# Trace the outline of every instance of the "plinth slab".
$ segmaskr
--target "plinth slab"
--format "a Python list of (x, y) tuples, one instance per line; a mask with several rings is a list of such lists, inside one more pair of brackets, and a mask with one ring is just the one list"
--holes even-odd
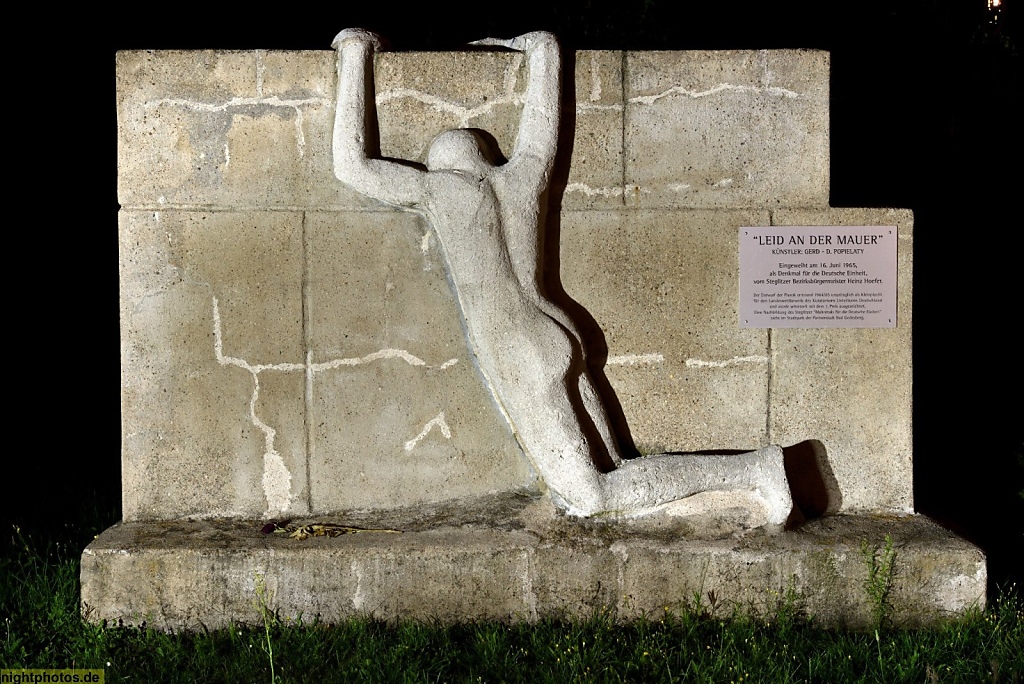
[(532, 622), (546, 617), (584, 619), (604, 611), (621, 622), (685, 609), (698, 597), (713, 595), (722, 617), (737, 608), (746, 613), (769, 617), (786, 600), (822, 625), (856, 627), (871, 624), (874, 607), (864, 586), (870, 564), (861, 549), (880, 550), (890, 536), (896, 552), (888, 601), (894, 625), (919, 626), (954, 617), (985, 603), (986, 567), (983, 552), (924, 517), (836, 516), (813, 520), (792, 531), (772, 535), (755, 530), (743, 533), (721, 531), (695, 536), (694, 519), (663, 517), (638, 521), (581, 521), (561, 516), (543, 499), (508, 497), (448, 508), (441, 506), (316, 519), (358, 527), (398, 529), (401, 534), (368, 531), (334, 538), (291, 539), (285, 534), (262, 534), (263, 521), (211, 520), (120, 523), (106, 531), (84, 550), (81, 568), (83, 615), (91, 621), (120, 621), (168, 629), (213, 628), (260, 621), (258, 585), (265, 604), (283, 619), (334, 622), (356, 616), (448, 622), (487, 620)]

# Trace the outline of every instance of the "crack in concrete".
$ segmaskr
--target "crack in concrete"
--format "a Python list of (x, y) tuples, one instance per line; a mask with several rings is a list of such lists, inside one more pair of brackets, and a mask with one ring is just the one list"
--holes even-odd
[(451, 431), (445, 419), (443, 410), (434, 418), (427, 423), (418, 435), (404, 444), (405, 451), (410, 451), (415, 448), (420, 441), (426, 437), (435, 426), (439, 428), (445, 438), (451, 440)]
[(661, 353), (637, 354), (610, 356), (606, 359), (606, 366), (613, 365), (624, 365), (651, 364), (664, 362), (664, 357)]
[(595, 187), (579, 182), (568, 183), (565, 189), (565, 193), (575, 192), (582, 193), (589, 197), (599, 196), (606, 197), (618, 197), (623, 195), (624, 189), (617, 186)]
[(376, 103), (378, 107), (393, 100), (406, 99), (413, 99), (429, 106), (436, 110), (450, 114), (458, 118), (460, 128), (469, 128), (471, 119), (487, 114), (497, 106), (508, 104), (522, 104), (526, 95), (514, 93), (518, 81), (517, 74), (522, 63), (522, 55), (518, 54), (514, 62), (505, 72), (502, 94), (479, 105), (467, 107), (435, 95), (411, 88), (396, 88), (376, 94)]
[(256, 70), (256, 83), (255, 85), (257, 97), (263, 97), (263, 81), (265, 70), (265, 65), (263, 61), (266, 51), (257, 49), (255, 52)]
[(622, 111), (624, 106), (620, 103), (610, 104), (578, 103), (577, 102), (576, 109), (577, 113), (584, 113), (588, 111), (602, 111), (606, 110), (615, 111)]
[[(234, 97), (221, 104), (197, 102), (191, 100), (179, 98), (162, 98), (144, 103), (144, 107), (148, 108), (164, 105), (180, 106), (197, 111), (214, 112), (226, 111), (231, 108), (261, 106), (290, 108), (296, 113), (295, 121), (297, 146), (300, 158), (304, 157), (306, 142), (303, 129), (304, 119), (302, 107), (309, 105), (329, 105), (331, 101), (327, 98), (282, 99), (277, 96), (262, 97), (262, 73), (257, 69), (257, 97)], [(225, 142), (225, 155), (228, 160), (227, 144)]]
[(784, 88), (768, 86), (750, 86), (725, 83), (720, 83), (706, 90), (693, 90), (677, 85), (653, 95), (634, 96), (627, 101), (632, 104), (642, 104), (649, 105), (665, 97), (676, 95), (697, 99), (711, 96), (724, 92), (739, 92), (762, 93), (777, 97), (794, 98), (800, 97), (799, 93)]
[(688, 368), (721, 368), (733, 365), (748, 363), (764, 364), (769, 362), (767, 356), (754, 355), (741, 357), (736, 356), (729, 360), (717, 361), (709, 361), (697, 359), (687, 359), (685, 363)]

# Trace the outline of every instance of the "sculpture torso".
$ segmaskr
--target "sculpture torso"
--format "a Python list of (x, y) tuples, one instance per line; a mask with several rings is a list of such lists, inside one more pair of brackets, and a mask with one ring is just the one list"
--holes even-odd
[[(516, 196), (519, 186), (503, 167), (495, 167), (486, 175), (457, 171), (431, 171), (427, 177), (428, 197), (424, 208), (443, 247), (464, 319), (482, 370), (491, 382), (525, 400), (531, 392), (539, 392), (547, 381), (531, 380), (530, 366), (542, 364), (544, 378), (555, 375), (554, 381), (561, 383), (572, 362), (573, 346), (567, 332), (547, 311), (558, 307), (541, 296), (538, 280), (539, 239), (537, 221), (540, 212), (536, 195)], [(506, 395), (504, 407), (515, 415), (521, 402)]]

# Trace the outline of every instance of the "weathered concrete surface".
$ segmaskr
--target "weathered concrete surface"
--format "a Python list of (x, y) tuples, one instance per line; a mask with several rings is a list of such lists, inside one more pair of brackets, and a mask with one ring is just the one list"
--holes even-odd
[[(630, 204), (646, 208), (691, 207), (826, 206), (828, 201), (828, 54), (822, 51), (753, 51), (624, 53), (615, 51), (579, 52), (576, 57), (576, 131), (564, 207), (599, 208)], [(117, 53), (117, 76), (119, 139), (118, 202), (130, 208), (200, 207), (374, 209), (375, 204), (331, 180), (331, 122), (334, 114), (335, 54), (331, 52), (132, 51)], [(447, 129), (470, 126), (490, 131), (507, 157), (514, 145), (526, 76), (521, 54), (474, 52), (466, 53), (386, 53), (376, 56), (376, 88), (383, 155), (421, 160), (431, 139)]]
[[(274, 446), (291, 476), (289, 513), (336, 511), (354, 506), (383, 507), (528, 487), (535, 481), (506, 426), (478, 382), (462, 333), (436, 241), (414, 217), (384, 212), (123, 212), (121, 216), (123, 437), (125, 519), (236, 515), (250, 518), (269, 511), (263, 482), (266, 436), (252, 421), (253, 373), (216, 359), (212, 296), (218, 295), (223, 354), (256, 365), (305, 363), (328, 364), (315, 371), (307, 405), (305, 370), (261, 371), (257, 415), (275, 431)], [(900, 322), (896, 330), (741, 330), (735, 324), (735, 226), (769, 223), (767, 211), (640, 211), (565, 212), (562, 222), (562, 279), (566, 288), (599, 322), (609, 347), (606, 373), (618, 396), (636, 442), (645, 451), (757, 448), (768, 443), (819, 442), (843, 489), (832, 510), (908, 510), (912, 505), (910, 421), (910, 233), (900, 240)], [(797, 214), (776, 210), (776, 222), (897, 224), (909, 230), (909, 213), (884, 210), (833, 210)], [(409, 451), (404, 446), (443, 412), (450, 440), (437, 424)], [(768, 433), (768, 372), (773, 373), (772, 425)], [(385, 350), (406, 350), (412, 363), (399, 355), (368, 358)], [(390, 463), (395, 480), (379, 476)], [(885, 358), (885, 373), (874, 371), (879, 358)], [(776, 341), (768, 359), (768, 334)]]
[[(620, 208), (624, 205), (623, 126), (624, 112), (622, 82), (623, 53), (616, 51), (581, 51), (576, 54), (575, 69), (575, 131), (568, 180), (563, 199), (563, 207), (577, 209)], [(570, 114), (572, 102), (565, 102), (564, 109)]]
[[(880, 547), (888, 532), (898, 543), (893, 601), (897, 624), (923, 624), (984, 602), (985, 568), (982, 553), (921, 517), (831, 517), (774, 537), (736, 533), (757, 526), (757, 507), (737, 496), (724, 514), (714, 493), (690, 498), (646, 522), (573, 522), (555, 516), (547, 503), (514, 499), (515, 493), (536, 496), (541, 486), (487, 392), (469, 353), (437, 239), (423, 220), (386, 209), (334, 181), (330, 146), (336, 84), (335, 53), (323, 52), (125, 52), (117, 59), (124, 523), (104, 533), (82, 556), (83, 610), (90, 618), (190, 627), (256, 619), (254, 581), (265, 576), (272, 606), (287, 616), (534, 620), (547, 616), (586, 617), (607, 608), (620, 620), (680, 609), (699, 592), (714, 591), (726, 612), (735, 605), (768, 615), (791, 587), (800, 606), (826, 625), (865, 625), (871, 620), (860, 542)], [(796, 499), (807, 514), (912, 511), (911, 377), (912, 215), (904, 210), (828, 209), (828, 55), (813, 50), (715, 53), (579, 52), (575, 64), (575, 134), (561, 217), (560, 270), (564, 289), (590, 312), (608, 344), (607, 374), (637, 443), (646, 452), (786, 447), (789, 481), (805, 486), (795, 467), (813, 462), (826, 493)], [(893, 330), (740, 330), (737, 324), (737, 229), (744, 225), (843, 225), (899, 226), (899, 322)], [(383, 54), (375, 62), (383, 153), (419, 160), (436, 133), (465, 124), (490, 130), (507, 155), (513, 146), (527, 80), (519, 54)], [(406, 529), (406, 533), (298, 541), (257, 533), (264, 517), (319, 516), (359, 508), (345, 523)]]
[(412, 216), (380, 212), (367, 215), (278, 212), (120, 212), (123, 498), (125, 519), (278, 515), (363, 507), (384, 507), (535, 488), (535, 477), (481, 384), (465, 344), (455, 305), (439, 256)]
[(209, 51), (167, 52), (138, 51), (117, 53), (118, 151), (118, 199), (123, 207), (220, 207), (369, 206), (354, 193), (340, 196), (337, 188), (310, 180), (331, 177), (330, 124), (333, 116), (334, 64), (332, 53), (285, 53)]
[(438, 242), (419, 216), (401, 213), (316, 212), (306, 215), (308, 269), (306, 273), (308, 362), (315, 370), (308, 396), (311, 510), (320, 511), (389, 507), (480, 496), (489, 492), (537, 488), (535, 477), (511, 431), (484, 386), (468, 348)]
[(711, 591), (723, 616), (735, 609), (769, 617), (785, 601), (823, 625), (863, 627), (871, 623), (873, 606), (864, 587), (868, 565), (860, 548), (879, 549), (890, 534), (896, 549), (890, 605), (893, 624), (907, 626), (930, 624), (985, 605), (985, 558), (977, 549), (922, 517), (830, 517), (780, 535), (749, 534), (743, 537), (686, 538), (687, 522), (665, 518), (656, 523), (581, 523), (556, 516), (547, 501), (493, 498), (448, 509), (417, 510), (331, 519), (349, 525), (403, 530), (403, 534), (364, 533), (335, 538), (312, 538), (300, 541), (275, 534), (261, 535), (259, 521), (125, 522), (106, 531), (86, 549), (81, 566), (83, 613), (89, 620), (117, 620), (163, 628), (216, 628), (232, 622), (260, 622), (255, 582), (265, 581), (267, 606), (284, 619), (335, 622), (353, 616), (447, 622), (484, 619), (532, 622), (542, 618), (586, 618), (605, 611), (622, 621), (683, 611), (699, 595), (706, 606)]
[(827, 52), (802, 50), (749, 51), (629, 52), (626, 59), (625, 174), (627, 204), (643, 207), (827, 206), (829, 190), (829, 56)]
[(771, 409), (768, 442), (788, 445), (814, 439), (824, 449), (841, 493), (841, 511), (913, 511), (912, 402), (912, 323), (913, 215), (909, 210), (885, 209), (827, 209), (823, 210), (780, 210), (773, 213), (773, 225), (824, 226), (859, 225), (898, 226), (897, 328), (888, 329), (775, 329), (771, 331)]
[(302, 219), (300, 214), (248, 212), (120, 212), (122, 444), (124, 518), (169, 518), (192, 515), (253, 517), (271, 507), (298, 512), (306, 510), (306, 451), (302, 397), (304, 377), (268, 366), (302, 360)]
[(637, 446), (644, 453), (721, 449), (752, 450), (768, 444), (766, 425), (768, 390), (768, 331), (738, 328), (738, 225), (769, 225), (768, 211), (564, 211), (561, 230), (561, 279), (566, 292), (591, 314), (603, 332), (609, 352), (605, 372), (617, 395)]
[(475, 127), (484, 130), (494, 136), (505, 155), (509, 156), (515, 142), (527, 79), (521, 53), (483, 51), (453, 53), (379, 53), (375, 59), (375, 83), (382, 156), (399, 159), (425, 161), (428, 146), (437, 134), (455, 128)]

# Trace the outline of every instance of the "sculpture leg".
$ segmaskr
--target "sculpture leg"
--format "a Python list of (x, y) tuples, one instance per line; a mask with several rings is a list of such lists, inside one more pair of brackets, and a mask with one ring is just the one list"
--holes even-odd
[[(604, 454), (595, 454), (597, 461), (602, 462), (605, 468), (608, 464), (618, 467), (622, 461), (621, 452), (604, 403), (593, 382), (591, 375), (583, 337), (576, 324), (565, 311), (549, 300), (542, 297), (534, 302), (538, 308), (558, 324), (573, 342), (577, 350), (582, 368), (577, 379), (577, 389), (584, 409), (588, 415), (604, 448)], [(603, 458), (607, 454), (608, 462)]]
[(659, 455), (625, 461), (620, 468), (604, 475), (605, 500), (609, 510), (625, 513), (643, 513), (663, 504), (702, 492), (711, 491), (746, 490), (753, 491), (765, 501), (769, 508), (768, 524), (783, 525), (791, 512), (793, 504), (784, 467), (782, 450), (777, 446), (769, 446), (758, 451), (737, 455)]
[(579, 377), (578, 386), (583, 405), (592, 420), (599, 435), (613, 464), (618, 468), (623, 462), (620, 450), (604, 405), (598, 393), (588, 372), (584, 371)]
[(534, 396), (534, 404), (526, 410), (518, 410), (514, 419), (515, 427), (522, 444), (557, 503), (572, 515), (589, 516), (605, 509), (602, 474), (595, 468), (588, 436), (583, 431), (573, 406), (568, 400), (564, 384), (560, 387)]
[(579, 402), (569, 398), (577, 392), (578, 377), (573, 373), (575, 350), (568, 334), (558, 323), (524, 300), (510, 298), (499, 302), (494, 308), (499, 314), (485, 318), (478, 315), (475, 326), (467, 317), (481, 370), (491, 385), (495, 398), (508, 415), (517, 438), (558, 504), (573, 515), (589, 516), (604, 509), (601, 474), (594, 464), (591, 441), (599, 438), (581, 422)]

